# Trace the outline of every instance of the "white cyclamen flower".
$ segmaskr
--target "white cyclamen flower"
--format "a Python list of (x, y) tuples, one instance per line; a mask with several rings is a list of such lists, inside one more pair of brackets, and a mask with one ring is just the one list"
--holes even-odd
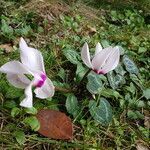
[(97, 44), (96, 47), (95, 53), (93, 58), (91, 62), (91, 60), (89, 50), (88, 44), (86, 43), (85, 43), (82, 49), (81, 53), (81, 57), (84, 63), (95, 72), (98, 74), (105, 74), (112, 70), (116, 68), (119, 62), (120, 56), (119, 46), (118, 48), (117, 46), (113, 48), (114, 47), (108, 47), (104, 49), (102, 49), (102, 47), (100, 43)]
[[(20, 52), (21, 62), (17, 61), (11, 61), (7, 63), (0, 67), (0, 72), (6, 73), (7, 74), (6, 77), (10, 84), (11, 83), (14, 87), (25, 89), (25, 97), (21, 103), (20, 104), (21, 106), (26, 107), (32, 107), (33, 105), (33, 100), (32, 87), (36, 87), (34, 91), (36, 95), (36, 97), (43, 99), (50, 97), (52, 97), (54, 94), (54, 88), (53, 84), (50, 79), (46, 76), (43, 59), (41, 52), (33, 48), (29, 47), (28, 46), (22, 37), (19, 44), (21, 52), (20, 50)], [(32, 81), (28, 79), (26, 75), (31, 75), (34, 77)]]

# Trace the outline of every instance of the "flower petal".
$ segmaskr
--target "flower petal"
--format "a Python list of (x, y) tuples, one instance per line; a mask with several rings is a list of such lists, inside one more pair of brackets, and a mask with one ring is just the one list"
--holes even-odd
[(100, 70), (101, 68), (104, 64), (107, 59), (111, 53), (113, 49), (112, 47), (107, 47), (109, 48), (106, 48), (101, 51), (94, 57), (92, 61), (93, 69), (96, 70)]
[(106, 73), (110, 71), (115, 69), (117, 66), (119, 62), (120, 56), (119, 46), (118, 48), (117, 46), (113, 48), (115, 50), (113, 52), (109, 57), (106, 63), (102, 69), (102, 71)]
[(0, 67), (0, 72), (12, 74), (31, 74), (31, 73), (23, 64), (18, 61), (11, 61), (7, 63)]
[(100, 43), (98, 42), (96, 46), (95, 55), (96, 56), (101, 50), (102, 52), (102, 47)]
[(29, 69), (34, 70), (38, 70), (44, 72), (45, 72), (44, 63), (43, 58), (41, 52), (33, 48), (29, 47), (28, 46), (22, 37), (20, 40), (19, 47), (20, 45), (21, 55), (21, 62), (29, 68)]
[(42, 87), (38, 88), (37, 87), (34, 91), (36, 95), (36, 97), (43, 99), (50, 97), (52, 97), (54, 94), (54, 87), (52, 81), (48, 78), (47, 78)]
[(9, 83), (18, 88), (22, 88), (23, 89), (27, 87), (30, 83), (31, 82), (26, 76), (22, 74), (23, 75), (11, 74), (7, 74), (7, 76), (6, 77), (9, 82)]
[(84, 63), (90, 68), (92, 68), (91, 60), (90, 59), (89, 48), (87, 43), (85, 43), (82, 49), (81, 53), (81, 57)]
[(31, 82), (25, 89), (25, 97), (21, 103), (20, 102), (20, 106), (29, 108), (33, 107), (33, 99), (32, 88), (33, 82)]

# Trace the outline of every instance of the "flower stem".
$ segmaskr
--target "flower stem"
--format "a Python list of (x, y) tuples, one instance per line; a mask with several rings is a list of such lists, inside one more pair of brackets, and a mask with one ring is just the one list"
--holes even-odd
[(89, 69), (85, 74), (81, 80), (78, 84), (78, 86), (82, 84), (82, 83), (90, 72), (91, 72), (92, 69)]

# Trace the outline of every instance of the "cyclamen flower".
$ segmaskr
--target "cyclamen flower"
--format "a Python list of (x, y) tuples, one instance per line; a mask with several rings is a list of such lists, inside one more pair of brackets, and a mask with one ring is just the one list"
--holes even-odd
[(93, 58), (91, 62), (91, 60), (89, 50), (88, 44), (86, 43), (85, 43), (82, 49), (81, 53), (81, 57), (86, 66), (87, 66), (92, 69), (92, 70), (98, 74), (105, 74), (112, 70), (116, 68), (119, 62), (120, 56), (119, 46), (118, 48), (117, 46), (113, 48), (114, 47), (108, 47), (104, 49), (102, 49), (102, 47), (100, 43), (97, 44), (96, 47), (95, 53)]
[[(33, 100), (32, 87), (36, 87), (34, 91), (36, 95), (36, 97), (43, 99), (50, 97), (52, 97), (54, 94), (54, 88), (53, 84), (50, 79), (46, 76), (43, 59), (41, 52), (33, 48), (29, 47), (28, 46), (22, 37), (20, 40), (19, 47), (20, 45), (20, 54), (21, 62), (17, 61), (11, 61), (7, 63), (0, 67), (0, 72), (6, 73), (7, 74), (6, 77), (10, 84), (11, 83), (14, 87), (25, 89), (25, 97), (21, 103), (20, 104), (21, 106), (26, 107), (32, 107), (33, 105)], [(33, 76), (33, 80), (31, 80), (25, 75), (31, 75)]]

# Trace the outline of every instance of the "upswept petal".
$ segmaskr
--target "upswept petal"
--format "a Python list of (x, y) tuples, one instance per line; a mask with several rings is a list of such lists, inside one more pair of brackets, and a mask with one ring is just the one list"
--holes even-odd
[(109, 57), (107, 61), (102, 70), (106, 73), (116, 68), (119, 62), (120, 56), (119, 46), (118, 48), (117, 46), (113, 48), (115, 50), (113, 52)]
[(31, 82), (26, 76), (22, 74), (23, 75), (11, 74), (7, 74), (7, 76), (6, 77), (9, 82), (9, 83), (18, 88), (22, 88), (23, 89), (27, 87), (30, 83)]
[(38, 70), (44, 72), (45, 72), (44, 63), (43, 58), (41, 52), (36, 49), (29, 47), (28, 46), (23, 38), (20, 39), (19, 47), (20, 45), (21, 55), (21, 62), (25, 65), (30, 69), (33, 70)]
[(0, 67), (0, 72), (12, 74), (31, 74), (31, 72), (25, 67), (27, 66), (25, 66), (21, 63), (18, 61), (11, 61), (7, 63)]
[(45, 81), (43, 86), (39, 88), (36, 88), (34, 91), (36, 95), (36, 97), (43, 99), (50, 97), (52, 97), (54, 94), (54, 86), (52, 82), (48, 77), (46, 80), (47, 81)]
[(106, 48), (101, 51), (93, 58), (92, 63), (94, 70), (100, 70), (101, 68), (101, 66), (102, 68), (104, 64), (107, 59), (111, 53), (113, 49), (112, 47), (107, 47), (109, 48)]
[(101, 50), (102, 52), (102, 47), (100, 43), (98, 42), (96, 46), (95, 55), (96, 56)]
[(25, 89), (25, 97), (20, 104), (20, 106), (29, 108), (33, 107), (33, 99), (32, 88), (33, 82), (31, 82)]
[(86, 65), (90, 68), (93, 68), (92, 65), (90, 58), (89, 48), (87, 43), (85, 43), (82, 49), (81, 53), (81, 57), (83, 61), (85, 64)]

